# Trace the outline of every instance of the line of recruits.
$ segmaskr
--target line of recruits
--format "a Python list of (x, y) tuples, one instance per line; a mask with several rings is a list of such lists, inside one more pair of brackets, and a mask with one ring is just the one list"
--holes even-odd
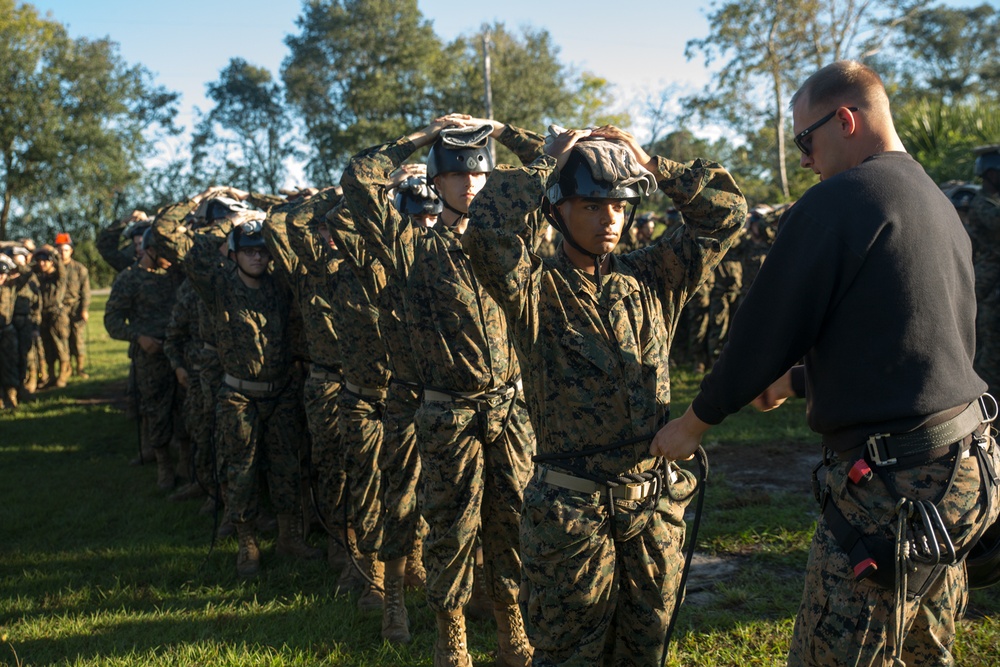
[[(730, 174), (719, 164), (702, 158), (686, 164), (647, 154), (631, 135), (615, 127), (552, 131), (549, 137), (491, 120), (451, 113), (400, 139), (364, 150), (350, 161), (339, 186), (269, 197), (220, 186), (168, 207), (146, 222), (138, 212), (108, 229), (99, 244), (107, 260), (119, 251), (119, 234), (139, 239), (139, 262), (122, 259), (104, 318), (111, 336), (129, 341), (145, 444), (153, 453), (160, 487), (174, 487), (171, 440), (187, 440), (180, 473), (191, 481), (178, 495), (216, 495), (238, 539), (237, 572), (250, 577), (259, 571), (264, 490), (276, 516), (278, 555), (306, 559), (322, 555), (304, 539), (314, 518), (327, 528), (330, 565), (343, 568), (340, 585), (359, 589), (358, 607), (382, 612), (382, 637), (403, 644), (411, 639), (404, 593), (408, 581), (424, 579), (427, 603), (436, 614), (435, 666), (470, 666), (464, 614), (478, 585), (490, 601), (497, 629), (497, 665), (655, 665), (662, 660), (664, 634), (679, 592), (685, 508), (697, 487), (693, 474), (649, 452), (649, 441), (669, 417), (669, 353), (683, 310), (737, 242), (748, 218), (746, 201)], [(638, 203), (658, 188), (673, 201), (683, 222), (648, 245), (614, 255), (633, 222)], [(494, 166), (489, 140), (505, 145), (523, 166)], [(407, 159), (429, 146), (425, 175)], [(550, 225), (564, 241), (544, 252)], [(176, 417), (184, 410), (188, 434)]]
[[(437, 622), (434, 665), (470, 665), (464, 617), (475, 587), (491, 602), (501, 664), (596, 664), (604, 654), (636, 665), (656, 662), (680, 577), (683, 512), (696, 483), (690, 474), (651, 456), (634, 436), (653, 433), (667, 418), (669, 341), (684, 305), (739, 237), (747, 217), (745, 200), (726, 170), (706, 160), (684, 165), (646, 155), (630, 135), (615, 128), (565, 132), (553, 138), (497, 122), (450, 114), (409, 135), (362, 152), (350, 161), (339, 186), (270, 197), (219, 186), (161, 210), (152, 222), (137, 211), (102, 232), (97, 246), (119, 271), (106, 307), (105, 324), (112, 337), (129, 341), (144, 446), (157, 463), (157, 484), (170, 490), (179, 475), (189, 481), (173, 497), (216, 496), (238, 539), (237, 572), (252, 577), (260, 567), (265, 492), (277, 522), (276, 553), (297, 559), (321, 556), (304, 538), (315, 518), (329, 530), (327, 558), (343, 571), (339, 585), (359, 590), (358, 607), (382, 612), (382, 635), (393, 643), (410, 641), (405, 584), (422, 579)], [(633, 240), (635, 251), (610, 256), (632, 223), (637, 203), (659, 187), (674, 201), (683, 220), (670, 234)], [(495, 168), (489, 140), (499, 141), (526, 166)], [(429, 145), (426, 174), (408, 158)], [(626, 444), (576, 459), (574, 452), (611, 443)], [(541, 252), (551, 225), (565, 241)], [(182, 443), (178, 468), (170, 455), (174, 441)]]
[(0, 242), (0, 385), (3, 393), (0, 401), (4, 409), (12, 410), (40, 389), (64, 388), (72, 374), (86, 379), (87, 336), (86, 331), (91, 295), (89, 272), (86, 266), (73, 258), (74, 247), (69, 234), (59, 233), (53, 245), (36, 246), (31, 239)]

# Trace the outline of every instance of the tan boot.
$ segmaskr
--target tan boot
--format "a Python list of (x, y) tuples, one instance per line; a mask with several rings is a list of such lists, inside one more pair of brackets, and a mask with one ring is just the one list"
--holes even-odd
[(341, 593), (361, 593), (366, 583), (358, 570), (359, 567), (364, 568), (363, 560), (357, 548), (355, 535), (352, 528), (347, 528), (347, 549), (345, 553), (345, 563), (336, 585), (337, 591)]
[(363, 556), (362, 561), (363, 568), (367, 577), (363, 583), (363, 591), (358, 600), (358, 609), (363, 612), (368, 611), (379, 611), (383, 609), (384, 603), (384, 564), (378, 560), (375, 554), (368, 554)]
[(15, 410), (18, 406), (17, 388), (6, 388), (4, 391), (4, 406), (6, 409)]
[(422, 556), (422, 541), (417, 539), (411, 552), (407, 557), (406, 561), (405, 584), (407, 588), (418, 589), (424, 588), (426, 584), (426, 571), (423, 565)]
[(157, 464), (157, 485), (160, 490), (165, 491), (175, 488), (176, 476), (174, 467), (170, 457), (169, 449), (165, 447), (154, 448), (155, 457)]
[(237, 559), (237, 573), (242, 577), (252, 577), (258, 574), (260, 566), (260, 553), (255, 534), (253, 528), (248, 524), (242, 523), (236, 525), (236, 531), (238, 536), (239, 548)]
[(296, 514), (279, 514), (277, 518), (279, 534), (276, 544), (276, 554), (283, 556), (307, 560), (318, 559), (322, 557), (322, 551), (305, 543), (302, 536), (301, 517)]
[(494, 615), (497, 625), (498, 649), (496, 663), (497, 667), (530, 667), (532, 660), (533, 650), (527, 638), (519, 606), (513, 604), (508, 606), (500, 605), (494, 607)]
[(433, 667), (473, 667), (467, 648), (465, 621), (464, 613), (460, 610), (452, 612), (440, 612), (436, 613), (437, 629), (437, 638), (435, 643)]
[(53, 385), (56, 388), (65, 388), (72, 372), (72, 368), (69, 363), (64, 364), (60, 364), (60, 372)]
[(394, 644), (405, 644), (411, 642), (411, 635), (409, 629), (409, 621), (404, 599), (404, 581), (403, 576), (396, 574), (390, 574), (388, 570), (392, 564), (386, 564), (387, 571), (384, 580), (384, 589), (385, 587), (381, 633), (383, 638)]
[(76, 374), (78, 376), (82, 379), (89, 379), (89, 374), (85, 370), (85, 364), (86, 358), (82, 355), (77, 357)]

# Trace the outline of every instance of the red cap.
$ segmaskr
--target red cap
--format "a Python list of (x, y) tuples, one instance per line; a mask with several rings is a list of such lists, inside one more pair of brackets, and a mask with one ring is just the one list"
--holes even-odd
[(69, 233), (58, 233), (56, 236), (54, 245), (58, 246), (61, 245), (72, 245), (71, 237)]

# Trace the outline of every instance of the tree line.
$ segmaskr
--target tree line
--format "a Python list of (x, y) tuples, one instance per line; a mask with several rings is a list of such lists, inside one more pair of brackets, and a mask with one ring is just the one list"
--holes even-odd
[(686, 41), (686, 58), (704, 61), (714, 74), (704, 90), (682, 96), (674, 87), (652, 92), (631, 113), (621, 112), (610, 82), (561, 61), (558, 47), (544, 28), (509, 29), (502, 23), (487, 24), (448, 43), (441, 40), (413, 0), (316, 0), (304, 1), (278, 77), (265, 68), (234, 57), (207, 88), (211, 109), (199, 112), (185, 152), (170, 159), (157, 154), (165, 140), (183, 133), (176, 123), (180, 94), (161, 87), (143, 65), (124, 62), (114, 41), (70, 37), (58, 20), (41, 17), (32, 5), (0, 0), (0, 239), (27, 234), (49, 239), (57, 229), (88, 239), (99, 226), (133, 208), (152, 210), (219, 182), (247, 190), (276, 192), (286, 179), (291, 161), (302, 163), (312, 184), (334, 184), (349, 157), (360, 149), (394, 138), (438, 115), (455, 110), (487, 115), (483, 61), (489, 49), (493, 116), (539, 131), (552, 122), (571, 127), (611, 122), (629, 129), (640, 124), (649, 131), (648, 149), (682, 161), (703, 155), (722, 161), (733, 172), (751, 201), (777, 203), (797, 198), (815, 179), (795, 166), (799, 157), (790, 139), (789, 95), (810, 72), (838, 58), (868, 61), (884, 76), (897, 113), (896, 125), (907, 147), (937, 181), (972, 178), (971, 146), (1000, 141), (1000, 44), (1000, 11), (988, 4), (954, 8), (922, 0), (737, 0), (714, 2), (708, 11), (709, 35)]

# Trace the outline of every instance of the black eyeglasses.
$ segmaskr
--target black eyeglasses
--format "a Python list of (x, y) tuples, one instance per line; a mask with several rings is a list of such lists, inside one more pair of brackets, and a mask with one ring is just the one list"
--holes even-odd
[[(811, 147), (805, 144), (803, 140), (809, 135), (829, 121), (836, 115), (838, 108), (828, 114), (796, 135), (793, 140), (795, 144), (804, 155), (809, 156), (811, 152)], [(850, 112), (856, 112), (860, 109), (856, 107), (847, 107)]]

